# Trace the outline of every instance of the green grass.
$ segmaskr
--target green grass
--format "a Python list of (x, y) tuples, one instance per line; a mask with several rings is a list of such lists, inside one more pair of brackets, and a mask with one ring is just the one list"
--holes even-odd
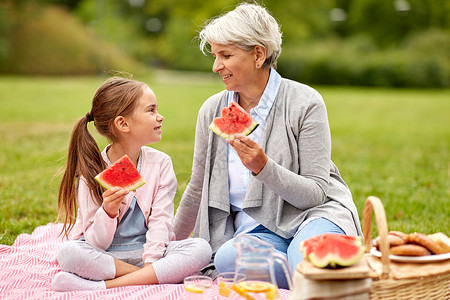
[[(366, 196), (373, 195), (380, 197), (385, 207), (390, 229), (429, 233), (441, 231), (448, 235), (450, 210), (449, 191), (449, 159), (450, 123), (448, 115), (450, 108), (450, 90), (415, 90), (334, 87), (321, 86), (317, 88), (324, 97), (328, 109), (333, 145), (333, 160), (351, 189), (361, 217)], [(60, 176), (53, 177), (64, 164), (69, 137), (73, 124), (89, 110), (93, 93), (104, 78), (94, 77), (48, 78), (32, 77), (0, 77), (0, 213), (0, 243), (11, 245), (19, 233), (30, 233), (37, 226), (55, 221), (57, 212), (57, 193)], [(165, 117), (162, 141), (152, 146), (167, 153), (172, 157), (179, 185), (175, 201), (177, 205), (189, 179), (192, 160), (194, 131), (197, 111), (205, 99), (223, 88), (221, 82), (207, 77), (193, 80), (177, 73), (157, 73), (157, 77), (137, 78), (149, 83), (156, 93), (160, 112)], [(96, 135), (102, 149), (107, 142)]]

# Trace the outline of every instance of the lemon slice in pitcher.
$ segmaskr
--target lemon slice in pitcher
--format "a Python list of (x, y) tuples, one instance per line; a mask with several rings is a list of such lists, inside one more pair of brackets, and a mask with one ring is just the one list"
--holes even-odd
[(249, 292), (256, 293), (260, 293), (270, 291), (272, 287), (272, 284), (267, 282), (253, 281), (244, 281), (238, 284), (243, 289)]
[(233, 290), (237, 293), (242, 297), (247, 300), (255, 300), (255, 298), (247, 293), (249, 292), (245, 290), (238, 285), (240, 284), (235, 284), (232, 286), (232, 290)]

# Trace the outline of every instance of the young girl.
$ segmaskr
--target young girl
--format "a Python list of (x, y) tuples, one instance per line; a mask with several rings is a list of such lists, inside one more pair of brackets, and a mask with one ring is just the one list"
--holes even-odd
[[(183, 278), (198, 272), (209, 263), (211, 256), (211, 248), (205, 240), (198, 238), (190, 238), (176, 242), (172, 226), (172, 220), (174, 212), (174, 198), (177, 183), (170, 156), (144, 145), (161, 141), (161, 125), (164, 118), (158, 112), (155, 94), (146, 84), (133, 80), (118, 78), (112, 78), (102, 85), (94, 95), (91, 111), (78, 121), (73, 130), (69, 147), (67, 164), (60, 186), (58, 203), (59, 215), (64, 221), (63, 233), (70, 241), (64, 242), (57, 254), (57, 260), (63, 270), (55, 275), (52, 286), (55, 291), (94, 290), (130, 285), (181, 283)], [(133, 192), (117, 187), (106, 190), (97, 183), (94, 177), (125, 154), (129, 156), (147, 183)], [(95, 140), (89, 132), (87, 126), (92, 120), (99, 133), (109, 139), (111, 143), (101, 153)]]

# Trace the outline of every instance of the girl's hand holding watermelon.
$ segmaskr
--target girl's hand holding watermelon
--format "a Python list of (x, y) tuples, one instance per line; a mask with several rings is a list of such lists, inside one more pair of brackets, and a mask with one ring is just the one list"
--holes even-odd
[(105, 191), (102, 196), (103, 196), (103, 204), (102, 206), (106, 213), (112, 218), (117, 217), (119, 210), (120, 207), (125, 197), (129, 192), (128, 190), (120, 187), (112, 187), (112, 188)]

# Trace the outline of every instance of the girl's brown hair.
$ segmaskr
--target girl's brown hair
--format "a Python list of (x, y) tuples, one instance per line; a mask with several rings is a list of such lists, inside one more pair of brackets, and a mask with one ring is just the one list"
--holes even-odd
[(87, 126), (90, 121), (94, 121), (94, 125), (99, 133), (112, 142), (117, 141), (117, 133), (115, 128), (114, 121), (118, 116), (126, 116), (132, 113), (135, 107), (137, 101), (142, 95), (146, 84), (135, 80), (113, 77), (108, 80), (98, 88), (93, 98), (91, 111), (89, 112), (76, 123), (72, 132), (69, 145), (67, 161), (65, 165), (65, 170), (59, 187), (58, 204), (58, 220), (63, 219), (64, 225), (61, 234), (67, 237), (74, 224), (77, 217), (77, 201), (76, 190), (80, 180), (84, 180), (91, 192), (93, 198), (100, 207), (102, 204), (102, 194), (105, 189), (95, 180), (95, 176), (106, 168), (107, 164), (103, 159), (99, 148), (95, 140), (89, 131)]

